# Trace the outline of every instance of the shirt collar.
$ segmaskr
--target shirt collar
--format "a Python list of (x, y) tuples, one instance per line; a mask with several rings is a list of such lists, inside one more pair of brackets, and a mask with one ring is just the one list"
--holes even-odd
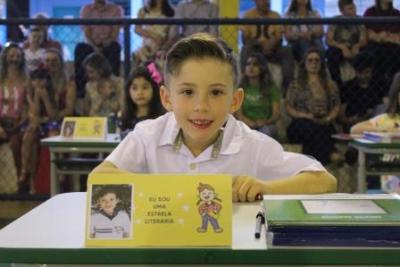
[[(239, 133), (243, 132), (237, 129), (236, 120), (232, 115), (228, 115), (228, 118), (224, 128), (222, 128), (218, 137), (216, 141), (213, 145), (213, 148), (211, 154), (211, 158), (214, 159), (218, 158), (219, 155), (228, 155), (238, 153), (242, 144), (242, 135)], [(170, 145), (177, 154), (182, 147), (183, 143), (183, 138), (182, 133), (175, 119), (174, 114), (170, 112), (166, 115), (168, 116), (164, 130), (162, 134), (159, 142), (159, 146)]]

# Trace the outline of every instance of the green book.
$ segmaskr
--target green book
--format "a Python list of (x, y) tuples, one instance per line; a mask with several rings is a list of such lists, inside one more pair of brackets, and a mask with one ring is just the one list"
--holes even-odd
[(346, 225), (351, 225), (355, 224), (360, 225), (379, 226), (383, 225), (400, 226), (400, 200), (394, 199), (356, 199), (352, 200), (340, 199), (326, 199), (320, 200), (316, 199), (300, 200), (295, 200), (264, 200), (265, 215), (268, 225), (274, 226), (295, 225), (329, 225), (333, 226)]
[(370, 195), (361, 195), (333, 194), (326, 196), (291, 196), (265, 197), (263, 202), (266, 222), (268, 239), (272, 245), (283, 246), (375, 246), (396, 247), (400, 246), (400, 200), (386, 195), (379, 195), (375, 198)]

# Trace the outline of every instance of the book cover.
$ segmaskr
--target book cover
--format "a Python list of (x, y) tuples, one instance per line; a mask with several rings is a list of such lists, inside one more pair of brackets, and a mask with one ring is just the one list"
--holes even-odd
[(266, 221), (269, 227), (296, 226), (349, 226), (355, 224), (359, 226), (395, 226), (400, 227), (400, 200), (396, 199), (307, 199), (303, 200), (299, 199), (276, 199), (274, 200), (268, 199), (263, 202), (265, 210)]
[(218, 174), (142, 174), (120, 173), (98, 173), (89, 175), (88, 184), (85, 235), (85, 246), (90, 247), (230, 247), (232, 240), (232, 179), (230, 175)]
[(400, 247), (400, 200), (395, 198), (382, 197), (378, 196), (375, 200), (370, 196), (365, 196), (364, 200), (362, 195), (355, 194), (354, 199), (350, 199), (352, 195), (321, 197), (319, 200), (318, 197), (293, 198), (287, 199), (283, 197), (277, 198), (266, 198), (263, 203), (265, 209), (265, 213), (267, 228), (267, 239), (270, 245), (275, 246), (352, 246), (375, 247)]
[(366, 131), (365, 133), (364, 131), (362, 138), (368, 140), (376, 142), (400, 142), (400, 132), (374, 132)]

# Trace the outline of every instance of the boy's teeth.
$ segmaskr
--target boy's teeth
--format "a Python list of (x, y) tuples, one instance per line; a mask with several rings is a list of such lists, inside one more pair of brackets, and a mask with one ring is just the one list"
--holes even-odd
[(209, 122), (208, 120), (193, 120), (193, 123), (201, 125), (206, 124), (210, 123)]

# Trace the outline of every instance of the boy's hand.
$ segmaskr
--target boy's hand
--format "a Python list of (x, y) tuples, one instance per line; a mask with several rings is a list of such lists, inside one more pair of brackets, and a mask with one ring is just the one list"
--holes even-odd
[(233, 178), (232, 193), (232, 198), (234, 202), (252, 202), (256, 201), (259, 196), (259, 195), (263, 195), (265, 190), (265, 184), (261, 181), (253, 177), (249, 176), (237, 176)]

